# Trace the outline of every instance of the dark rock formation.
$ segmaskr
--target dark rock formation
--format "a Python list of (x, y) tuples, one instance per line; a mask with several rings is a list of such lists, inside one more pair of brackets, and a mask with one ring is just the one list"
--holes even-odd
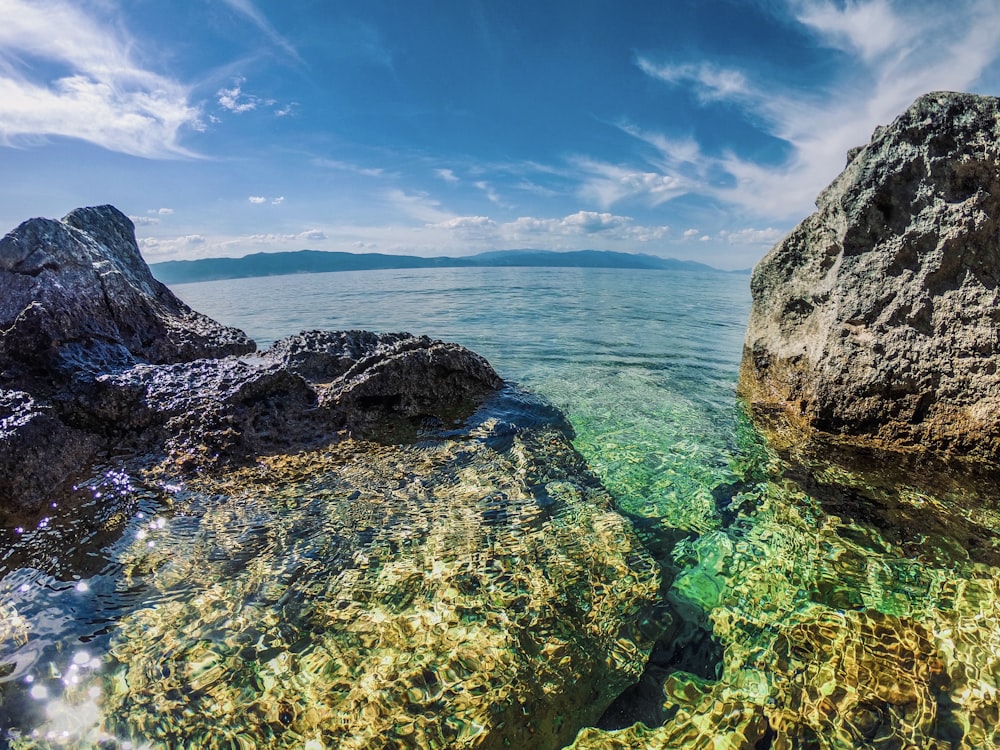
[(953, 93), (933, 93), (920, 98), (890, 126), (877, 128), (869, 145), (854, 151), (846, 169), (817, 199), (818, 208), (758, 264), (752, 278), (753, 307), (745, 344), (739, 391), (757, 416), (796, 435), (818, 431), (895, 449), (927, 448), (945, 454), (992, 460), (1000, 459), (1000, 305), (1000, 109), (997, 98)]
[[(148, 274), (125, 216), (108, 207), (76, 211), (62, 222), (32, 220), (0, 242), (0, 519), (0, 577), (31, 567), (89, 591), (79, 566), (92, 567), (95, 603), (62, 616), (27, 599), (57, 586), (18, 586), (17, 606), (0, 601), (0, 723), (14, 739), (54, 736), (63, 713), (49, 713), (32, 688), (51, 684), (74, 721), (58, 735), (68, 743), (88, 747), (143, 742), (274, 747), (562, 747), (638, 676), (668, 616), (659, 603), (660, 569), (572, 445), (556, 414), (504, 384), (485, 360), (460, 346), (404, 334), (306, 332), (278, 342), (261, 355), (246, 336), (192, 312)], [(58, 681), (52, 665), (70, 658), (82, 684)], [(102, 669), (78, 667), (81, 642), (102, 658)], [(13, 517), (45, 507), (45, 517), (15, 526)], [(427, 429), (440, 439), (396, 440)], [(73, 621), (53, 634), (48, 621)]]
[(0, 479), (0, 513), (34, 512), (62, 485), (102, 453), (125, 455), (162, 451), (185, 467), (251, 460), (255, 456), (328, 442), (342, 429), (358, 434), (378, 430), (384, 422), (432, 417), (445, 420), (502, 384), (486, 360), (461, 347), (403, 334), (308, 332), (279, 342), (264, 356), (245, 357), (257, 347), (242, 331), (226, 327), (190, 309), (152, 276), (139, 252), (130, 220), (111, 206), (75, 210), (61, 221), (33, 218), (0, 240)]
[(135, 243), (133, 222), (112, 206), (75, 209), (62, 220), (29, 219), (0, 240), (0, 331), (0, 359), (5, 379), (29, 378), (34, 386), (40, 374), (50, 378), (71, 377), (79, 370), (92, 367), (101, 372), (113, 365), (122, 366), (139, 362), (161, 364), (252, 352), (256, 346), (243, 332), (221, 325), (190, 309), (152, 276)]

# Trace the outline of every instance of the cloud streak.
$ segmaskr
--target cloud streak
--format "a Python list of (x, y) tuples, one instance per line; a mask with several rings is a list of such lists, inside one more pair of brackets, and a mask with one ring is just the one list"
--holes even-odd
[(301, 65), (306, 64), (295, 47), (290, 41), (278, 32), (259, 9), (249, 0), (222, 0), (225, 4), (249, 21), (277, 47), (284, 51), (287, 55)]
[(184, 129), (203, 129), (198, 108), (189, 104), (189, 89), (179, 82), (140, 67), (132, 58), (133, 41), (111, 24), (103, 22), (63, 0), (0, 0), (0, 100), (0, 143), (6, 146), (22, 146), (46, 137), (66, 137), (88, 141), (109, 150), (147, 158), (171, 158), (196, 156), (180, 143)]
[[(709, 152), (693, 141), (679, 142), (623, 123), (620, 129), (654, 147), (655, 177), (677, 178), (677, 192), (700, 194), (740, 208), (764, 220), (791, 220), (811, 211), (813, 198), (841, 169), (848, 149), (867, 142), (876, 125), (886, 124), (922, 94), (935, 90), (970, 90), (990, 64), (996, 62), (1000, 48), (1000, 16), (991, 0), (960, 0), (950, 4), (946, 14), (928, 4), (907, 4), (885, 0), (848, 0), (847, 4), (821, 0), (787, 0), (785, 7), (788, 17), (822, 45), (847, 57), (844, 74), (811, 92), (792, 90), (770, 80), (758, 80), (751, 71), (720, 67), (711, 61), (656, 62), (647, 56), (637, 56), (635, 65), (647, 75), (671, 87), (688, 87), (705, 107), (722, 101), (743, 111), (750, 127), (762, 127), (786, 144), (789, 156), (781, 164), (764, 163), (729, 150), (718, 153)], [(606, 208), (630, 197), (652, 201), (673, 191), (653, 190), (663, 184), (652, 178), (649, 186), (634, 181), (632, 190), (614, 186), (607, 177), (620, 168), (605, 166), (589, 171), (582, 188)]]
[(614, 242), (648, 242), (665, 238), (669, 232), (669, 226), (638, 226), (631, 217), (608, 213), (582, 210), (560, 218), (543, 218), (524, 216), (505, 222), (498, 222), (486, 216), (468, 216), (454, 217), (428, 226), (433, 229), (440, 229), (455, 233), (465, 238), (513, 243), (528, 241), (545, 246), (559, 247), (565, 239), (572, 239), (571, 246), (581, 238)]

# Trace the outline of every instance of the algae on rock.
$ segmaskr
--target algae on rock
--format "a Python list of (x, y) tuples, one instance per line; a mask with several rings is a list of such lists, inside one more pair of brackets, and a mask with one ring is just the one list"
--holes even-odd
[(112, 661), (101, 684), (104, 729), (114, 736), (164, 747), (180, 739), (206, 749), (255, 744), (273, 748), (562, 747), (586, 724), (595, 722), (620, 691), (637, 680), (666, 616), (658, 607), (659, 569), (561, 431), (543, 425), (523, 430), (484, 413), (468, 432), (411, 445), (385, 445), (347, 440), (322, 450), (262, 459), (257, 466), (194, 479), (174, 491), (172, 516), (141, 535), (120, 558), (128, 584), (150, 586), (150, 604), (123, 617), (112, 639)]

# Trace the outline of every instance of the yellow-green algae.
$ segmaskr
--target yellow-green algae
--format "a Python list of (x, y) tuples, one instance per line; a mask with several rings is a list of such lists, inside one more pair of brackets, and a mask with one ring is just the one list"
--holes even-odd
[(262, 460), (256, 467), (191, 482), (175, 496), (172, 518), (148, 526), (121, 557), (125, 582), (142, 582), (159, 592), (154, 603), (124, 616), (113, 636), (110, 666), (63, 697), (69, 706), (100, 706), (98, 724), (64, 741), (46, 734), (46, 726), (14, 743), (17, 748), (81, 746), (116, 739), (156, 748), (558, 748), (572, 739), (579, 727), (595, 721), (619, 692), (639, 677), (664, 615), (653, 612), (660, 584), (658, 567), (560, 432), (548, 428), (508, 434), (491, 419), (466, 438), (401, 447), (346, 441), (322, 451)]
[(679, 543), (673, 553), (679, 569), (668, 596), (685, 618), (704, 620), (724, 650), (716, 680), (674, 671), (662, 686), (667, 722), (655, 728), (638, 724), (616, 731), (582, 730), (573, 750), (700, 748), (716, 750), (809, 749), (987, 750), (1000, 747), (1000, 569), (1000, 512), (989, 482), (969, 489), (963, 478), (928, 489), (918, 467), (891, 456), (873, 471), (842, 463), (851, 456), (827, 446), (777, 458), (749, 442), (737, 468), (751, 480), (731, 501), (731, 520), (716, 530)]

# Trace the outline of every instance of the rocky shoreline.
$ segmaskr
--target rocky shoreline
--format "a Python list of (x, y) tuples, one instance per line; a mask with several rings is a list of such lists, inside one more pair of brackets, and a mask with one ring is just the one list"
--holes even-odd
[[(559, 748), (640, 678), (655, 640), (671, 622), (659, 599), (660, 569), (570, 443), (563, 416), (504, 383), (485, 359), (460, 346), (408, 334), (307, 331), (279, 341), (262, 353), (245, 334), (195, 313), (152, 277), (139, 253), (130, 220), (111, 206), (75, 210), (61, 221), (33, 218), (0, 240), (0, 492), (5, 574), (36, 568), (55, 582), (0, 599), (6, 625), (0, 632), (0, 716), (15, 747), (43, 747), (47, 733), (64, 731), (60, 711), (73, 718), (72, 738), (82, 746), (116, 747), (128, 739), (226, 748), (265, 737), (268, 747), (407, 747), (447, 746)], [(105, 665), (78, 685), (58, 679), (79, 661), (18, 611), (55, 611), (46, 596), (81, 578), (78, 560), (114, 614), (114, 625), (87, 631), (87, 618), (59, 616), (68, 643), (105, 644)], [(60, 696), (57, 710), (39, 703), (34, 690)]]
[(35, 514), (84, 468), (102, 456), (162, 454), (184, 470), (253, 460), (257, 456), (319, 445), (343, 434), (366, 435), (406, 422), (453, 417), (501, 386), (501, 380), (485, 360), (462, 347), (407, 334), (378, 335), (365, 332), (305, 332), (276, 343), (267, 351), (255, 354), (256, 346), (242, 331), (223, 326), (190, 309), (151, 275), (136, 246), (131, 221), (111, 206), (75, 210), (61, 221), (33, 218), (0, 240), (0, 446), (0, 514)]

